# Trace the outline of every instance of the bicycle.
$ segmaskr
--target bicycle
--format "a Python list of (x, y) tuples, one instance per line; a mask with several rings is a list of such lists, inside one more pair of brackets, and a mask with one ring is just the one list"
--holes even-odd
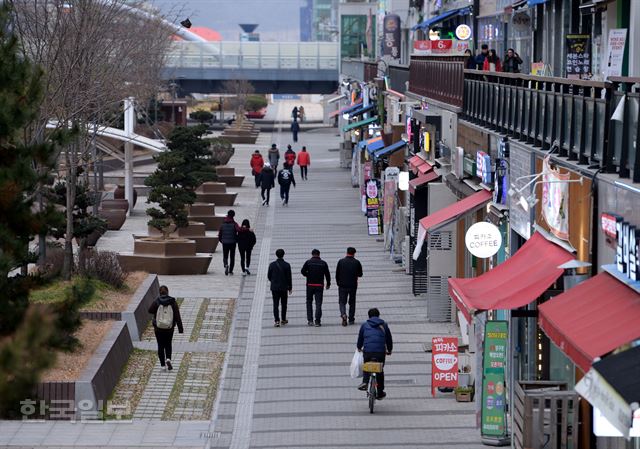
[(363, 372), (367, 372), (370, 373), (369, 383), (367, 389), (367, 397), (368, 397), (370, 413), (373, 414), (375, 402), (378, 397), (378, 387), (377, 374), (383, 372), (383, 363), (375, 361), (364, 362), (363, 367)]

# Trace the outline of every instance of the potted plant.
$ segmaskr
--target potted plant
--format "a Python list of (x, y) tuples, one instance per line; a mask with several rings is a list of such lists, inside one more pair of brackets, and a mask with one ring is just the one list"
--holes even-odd
[(459, 386), (455, 387), (454, 391), (457, 402), (472, 402), (474, 397), (474, 390), (473, 386)]

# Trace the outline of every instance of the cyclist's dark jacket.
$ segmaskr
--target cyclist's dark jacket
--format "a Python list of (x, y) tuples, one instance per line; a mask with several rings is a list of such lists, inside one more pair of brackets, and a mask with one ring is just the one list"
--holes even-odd
[(314, 256), (305, 262), (300, 273), (308, 279), (306, 285), (310, 287), (324, 287), (324, 282), (326, 278), (326, 285), (330, 287), (331, 281), (331, 277), (327, 263), (317, 256)]
[(379, 353), (392, 352), (393, 346), (392, 335), (387, 324), (383, 320), (378, 317), (372, 317), (362, 324), (359, 333), (357, 344), (357, 348), (369, 353)]

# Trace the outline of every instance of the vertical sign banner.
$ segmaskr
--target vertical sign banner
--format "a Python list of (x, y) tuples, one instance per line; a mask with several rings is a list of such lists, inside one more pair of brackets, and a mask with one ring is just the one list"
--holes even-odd
[(363, 163), (362, 170), (362, 176), (360, 184), (362, 203), (362, 212), (365, 213), (367, 212), (366, 201), (367, 198), (366, 193), (366, 184), (372, 177), (373, 168), (371, 160)]
[(626, 43), (627, 29), (611, 29), (609, 31), (607, 51), (607, 65), (605, 73), (607, 77), (614, 76), (621, 76), (622, 70), (624, 51)]
[(458, 337), (434, 337), (432, 340), (432, 369), (431, 388), (432, 396), (435, 396), (435, 390), (439, 387), (446, 387), (453, 388), (458, 386)]
[(566, 37), (566, 74), (567, 78), (578, 79), (589, 79), (591, 76), (591, 60), (590, 35), (582, 34), (568, 34)]
[(542, 202), (541, 207), (543, 216), (549, 227), (551, 232), (558, 238), (566, 240), (569, 238), (568, 232), (569, 226), (569, 184), (562, 181), (567, 181), (571, 178), (569, 174), (562, 174), (557, 170), (553, 169), (550, 164), (550, 155), (543, 160), (542, 193)]
[(384, 17), (383, 26), (383, 50), (382, 55), (391, 57), (394, 59), (400, 59), (401, 55), (401, 38), (400, 17), (395, 14), (391, 14)]
[(505, 400), (506, 396), (505, 379), (505, 371), (507, 356), (506, 350), (507, 346), (508, 326), (506, 321), (488, 321), (485, 326), (485, 334), (483, 356), (483, 369), (481, 415), (481, 436), (504, 437), (507, 431), (506, 424)]
[(380, 185), (378, 180), (374, 179), (370, 179), (365, 183), (366, 199), (366, 214), (368, 230), (368, 235), (380, 235), (382, 232), (382, 211), (380, 203)]

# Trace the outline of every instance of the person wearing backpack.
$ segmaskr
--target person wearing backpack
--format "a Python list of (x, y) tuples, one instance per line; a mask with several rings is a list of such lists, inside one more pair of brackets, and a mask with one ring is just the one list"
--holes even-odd
[(243, 276), (250, 275), (249, 266), (250, 268), (252, 250), (256, 243), (256, 236), (254, 232), (250, 227), (250, 223), (248, 219), (244, 219), (241, 224), (240, 231), (237, 238), (238, 242), (238, 248), (240, 256), (241, 267)]
[(161, 367), (170, 370), (174, 369), (171, 362), (172, 348), (172, 340), (176, 324), (181, 335), (184, 331), (183, 326), (178, 305), (175, 299), (169, 295), (169, 289), (165, 286), (160, 286), (159, 291), (160, 296), (153, 302), (148, 311), (153, 315), (152, 321), (157, 342), (158, 348), (158, 355)]

